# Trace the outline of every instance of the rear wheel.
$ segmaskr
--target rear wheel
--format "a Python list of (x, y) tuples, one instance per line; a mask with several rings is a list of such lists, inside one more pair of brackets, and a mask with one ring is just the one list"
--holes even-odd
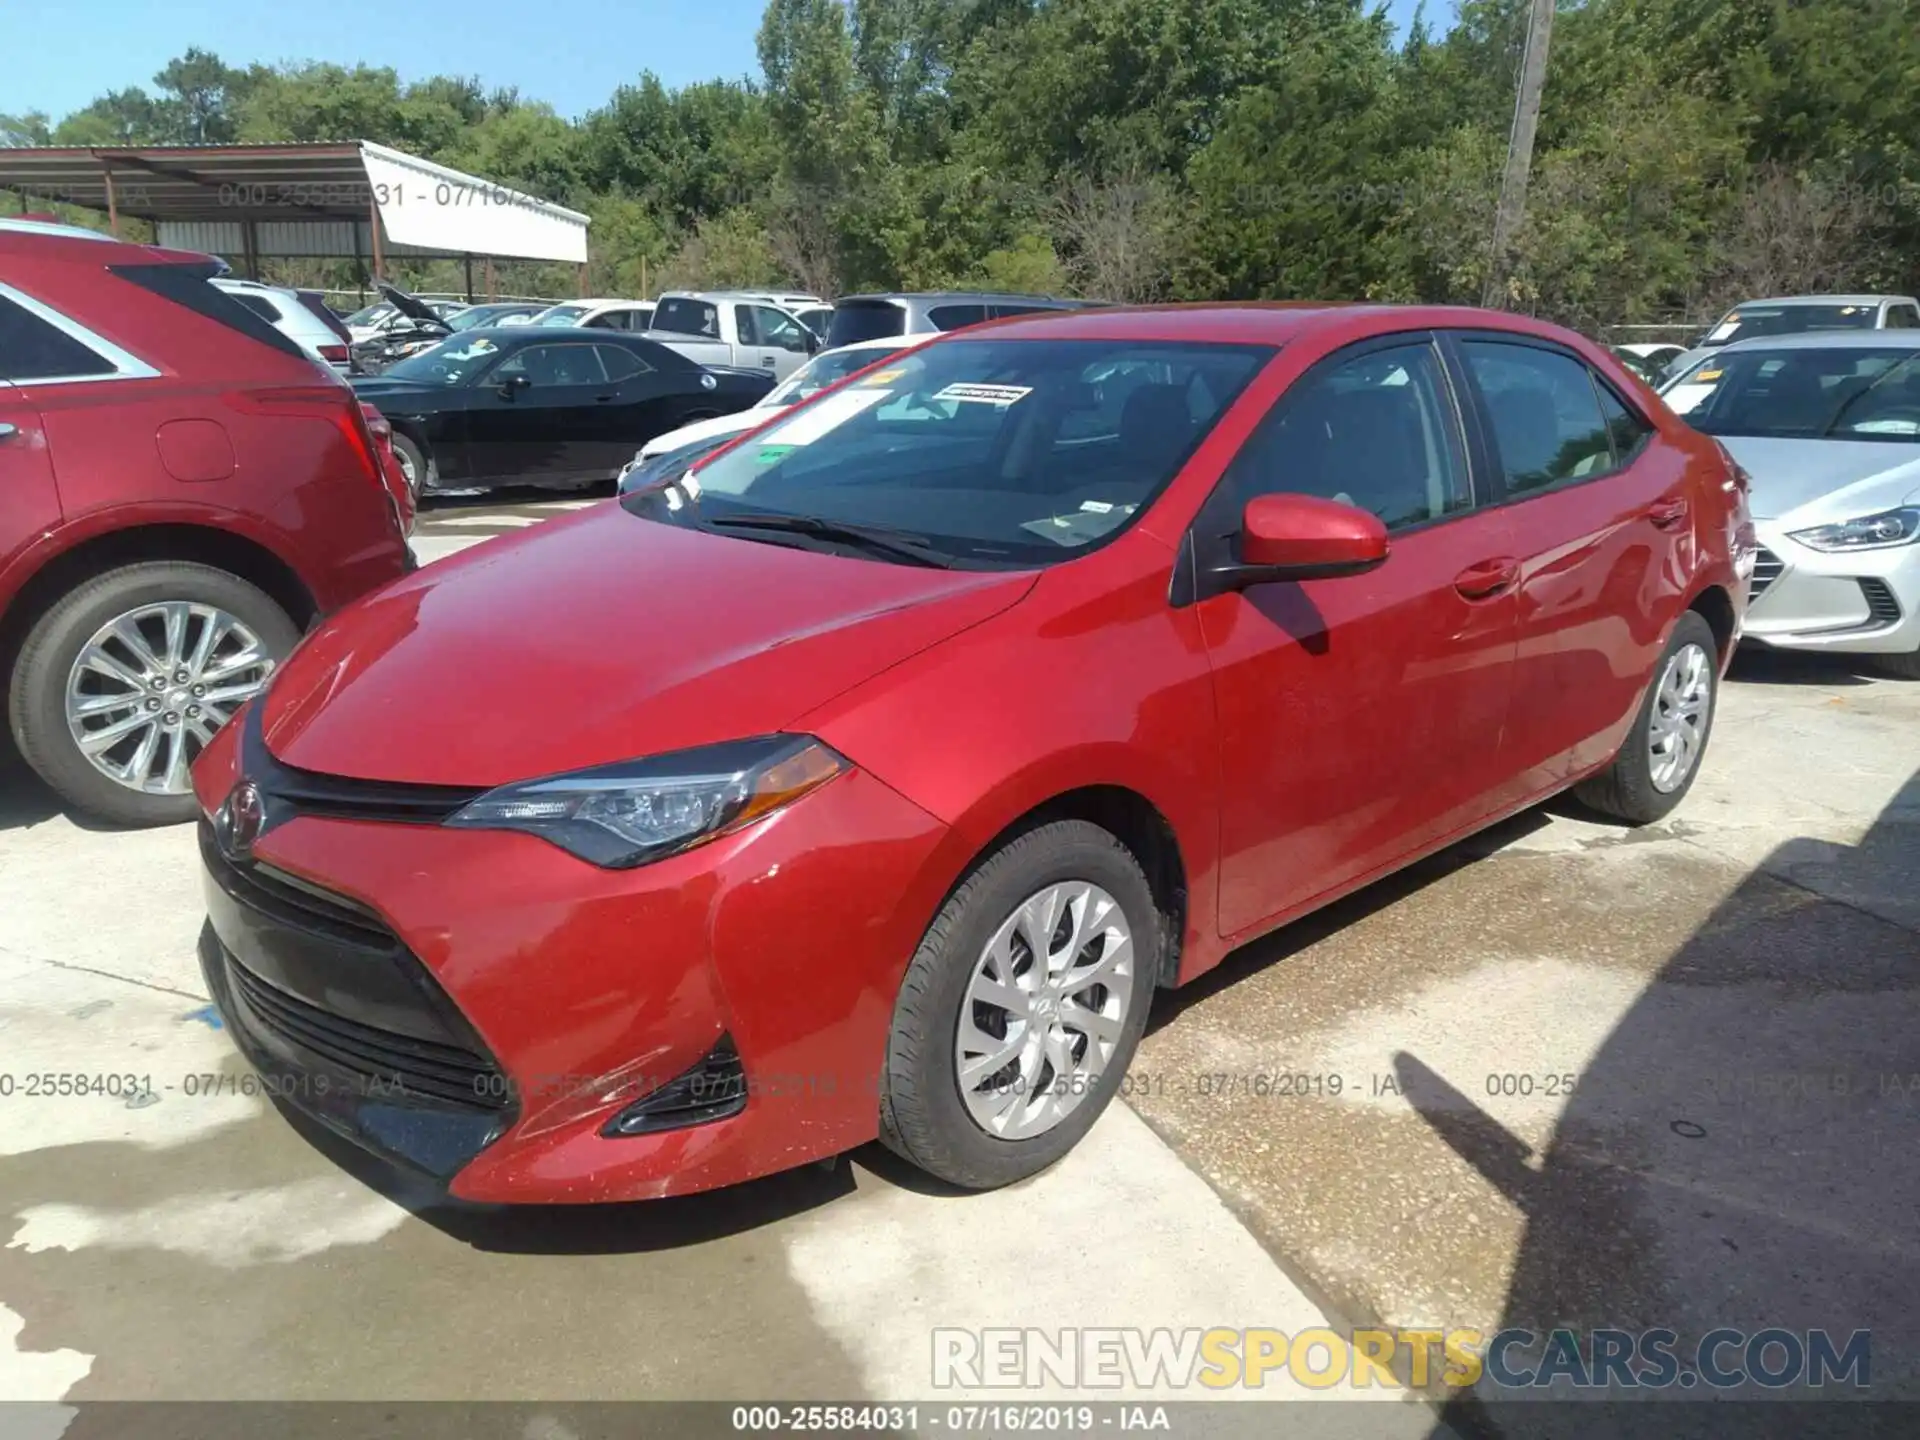
[(1662, 819), (1678, 805), (1692, 786), (1709, 739), (1718, 695), (1719, 674), (1717, 640), (1703, 616), (1690, 610), (1681, 617), (1654, 671), (1654, 677), (1623, 746), (1610, 767), (1576, 787), (1574, 796), (1594, 809), (1635, 825)]
[(261, 590), (227, 572), (189, 562), (148, 562), (107, 571), (59, 599), (30, 630), (12, 672), (8, 704), (12, 733), (27, 763), (70, 805), (104, 819), (130, 826), (188, 821), (196, 813), (188, 767), (221, 726), (258, 691), (299, 639), (287, 614)]
[(395, 458), (417, 505), (424, 490), (427, 486), (431, 468), (429, 460), (421, 448), (414, 440), (395, 430), (391, 438)]
[(1138, 862), (1111, 833), (1083, 821), (1058, 821), (1026, 832), (977, 865), (936, 917), (908, 968), (896, 1005), (882, 1088), (881, 1140), (903, 1158), (944, 1181), (971, 1189), (994, 1188), (1025, 1178), (1058, 1160), (1083, 1136), (1117, 1092), (1145, 1026), (1161, 957), (1160, 916)]

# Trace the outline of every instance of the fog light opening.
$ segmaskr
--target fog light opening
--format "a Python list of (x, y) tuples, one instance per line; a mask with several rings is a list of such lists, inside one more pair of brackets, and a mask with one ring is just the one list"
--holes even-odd
[(747, 1090), (744, 1068), (731, 1036), (725, 1034), (699, 1063), (616, 1115), (601, 1132), (608, 1137), (641, 1135), (711, 1123), (740, 1113), (746, 1106)]

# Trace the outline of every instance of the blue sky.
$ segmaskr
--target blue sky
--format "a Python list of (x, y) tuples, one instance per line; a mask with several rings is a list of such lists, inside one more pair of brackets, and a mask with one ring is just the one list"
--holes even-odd
[[(670, 85), (758, 72), (754, 41), (765, 0), (442, 0), (329, 0), (323, 5), (286, 5), (247, 0), (66, 0), (5, 0), (5, 50), (32, 62), (8, 64), (0, 105), (6, 112), (42, 111), (57, 119), (110, 89), (143, 85), (171, 58), (193, 45), (213, 51), (229, 64), (309, 59), (391, 66), (407, 81), (437, 73), (477, 75), (486, 86), (512, 86), (572, 117), (601, 104), (618, 85), (651, 68)], [(1404, 27), (1418, 0), (1387, 0), (1395, 21)], [(1449, 0), (1427, 0), (1430, 14), (1450, 13)]]

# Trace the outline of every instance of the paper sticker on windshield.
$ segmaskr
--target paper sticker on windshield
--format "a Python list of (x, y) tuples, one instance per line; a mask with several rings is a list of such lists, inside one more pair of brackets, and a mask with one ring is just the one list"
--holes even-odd
[(1031, 387), (978, 383), (954, 383), (930, 398), (955, 402), (987, 403), (1002, 406), (1009, 406), (1033, 392)]
[(1723, 323), (1710, 333), (1708, 340), (1715, 343), (1723, 342), (1731, 338), (1740, 326), (1741, 322), (1737, 320), (1730, 320)]
[(866, 386), (876, 386), (889, 384), (898, 379), (907, 373), (905, 367), (896, 367), (876, 372), (861, 382)]
[(1666, 392), (1662, 397), (1676, 414), (1686, 414), (1703, 402), (1713, 391), (1714, 387), (1710, 385), (1689, 383), (1680, 385)]
[(1720, 369), (1698, 371), (1692, 378), (1693, 382), (1704, 383), (1715, 381), (1721, 378), (1725, 371)]

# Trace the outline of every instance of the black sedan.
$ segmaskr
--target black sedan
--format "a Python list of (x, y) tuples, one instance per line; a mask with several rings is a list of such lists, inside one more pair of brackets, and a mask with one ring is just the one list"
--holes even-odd
[(469, 491), (509, 485), (570, 488), (611, 481), (644, 442), (687, 423), (745, 409), (773, 387), (770, 373), (702, 366), (653, 341), (604, 330), (507, 327), (465, 330), (391, 366), (381, 375), (351, 381), (360, 398), (375, 405), (392, 424), (395, 453), (417, 494)]

